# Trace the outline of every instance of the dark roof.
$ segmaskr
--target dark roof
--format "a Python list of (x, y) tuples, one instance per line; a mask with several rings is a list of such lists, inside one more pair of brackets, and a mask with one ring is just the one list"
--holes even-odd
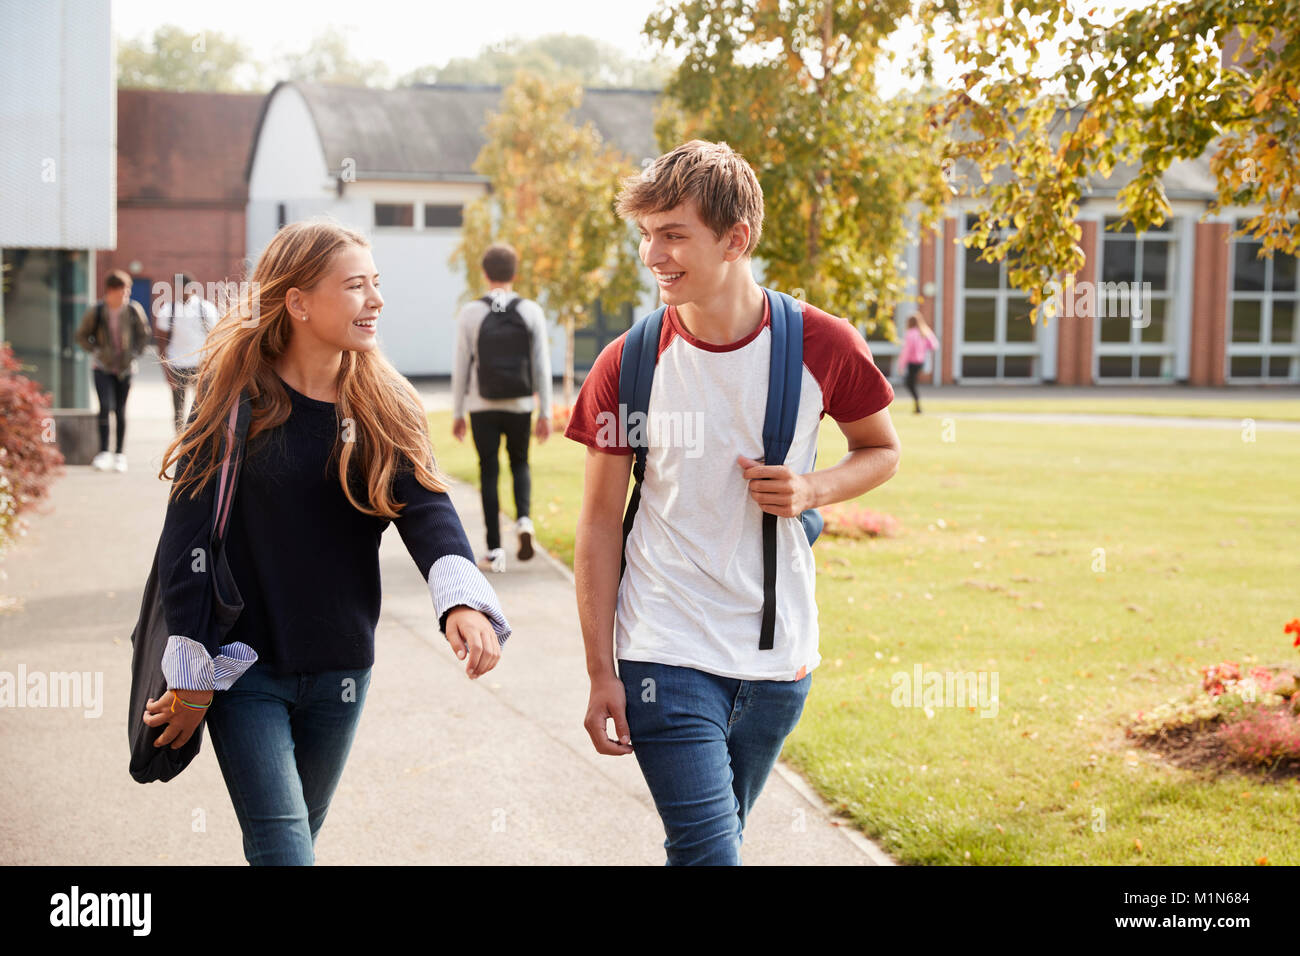
[(263, 101), (264, 94), (246, 94), (119, 89), (117, 103), (117, 160), (118, 202), (186, 202), (234, 204), (241, 207), (248, 201), (245, 165)]
[[(278, 84), (267, 97), (268, 104), (284, 85), (291, 85), (303, 95), (316, 125), (329, 169), (338, 172), (345, 157), (355, 160), (358, 179), (482, 179), (471, 168), (485, 142), (483, 131), (488, 112), (497, 110), (503, 89), (498, 86), (424, 85), (393, 89), (365, 88), (295, 81)], [(659, 155), (654, 138), (654, 107), (659, 93), (649, 90), (587, 89), (573, 119), (580, 123), (590, 121), (603, 136), (639, 164), (642, 158)], [(252, 155), (250, 151), (247, 170), (251, 172)]]

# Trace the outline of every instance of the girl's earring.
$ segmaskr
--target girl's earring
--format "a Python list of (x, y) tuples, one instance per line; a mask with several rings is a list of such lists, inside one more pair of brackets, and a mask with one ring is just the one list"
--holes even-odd
[(302, 321), (307, 321), (308, 317), (305, 313), (304, 314), (301, 318)]

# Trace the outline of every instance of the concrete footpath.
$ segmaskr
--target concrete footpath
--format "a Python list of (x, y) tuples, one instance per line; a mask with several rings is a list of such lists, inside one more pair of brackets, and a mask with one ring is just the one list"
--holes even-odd
[[(634, 758), (597, 755), (582, 726), (588, 691), (571, 576), (543, 554), (491, 578), (515, 630), (495, 671), (471, 683), (438, 631), (428, 588), (391, 527), (380, 550), (384, 594), (372, 682), (353, 751), (316, 847), (320, 864), (663, 864), (663, 830)], [(172, 783), (140, 786), (128, 776), (127, 719), (131, 633), (164, 516), (168, 484), (155, 477), (170, 433), (170, 398), (152, 356), (147, 356), (128, 400), (128, 473), (102, 473), (71, 466), (56, 484), (47, 514), (33, 518), (29, 535), (6, 556), (0, 594), (20, 599), (18, 608), (0, 614), (0, 671), (29, 674), (77, 671), (103, 676), (98, 717), (79, 707), (0, 707), (0, 864), (244, 864), (239, 827), (208, 740), (194, 764)], [(889, 859), (856, 831), (834, 819), (794, 772), (783, 766), (771, 778), (746, 829), (744, 855), (746, 864), (887, 864)], [(476, 490), (459, 484), (451, 492), (472, 543), (479, 548), (484, 537)], [(513, 534), (504, 541), (513, 560)]]

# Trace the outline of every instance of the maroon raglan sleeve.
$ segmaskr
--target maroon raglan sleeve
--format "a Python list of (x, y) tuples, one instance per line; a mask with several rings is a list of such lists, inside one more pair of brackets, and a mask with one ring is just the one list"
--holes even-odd
[(860, 420), (888, 407), (894, 399), (894, 389), (875, 363), (865, 338), (850, 322), (804, 304), (804, 362), (817, 380), (822, 390), (823, 402), (822, 414), (844, 423)]
[(625, 455), (632, 454), (632, 450), (624, 444), (618, 416), (619, 406), (619, 382), (622, 350), (626, 332), (605, 347), (598, 356), (585, 380), (577, 398), (564, 434), (569, 438), (601, 452)]

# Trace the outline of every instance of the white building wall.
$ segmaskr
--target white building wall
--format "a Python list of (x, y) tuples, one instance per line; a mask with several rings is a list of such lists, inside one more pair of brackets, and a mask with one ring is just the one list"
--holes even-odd
[[(463, 273), (448, 261), (462, 234), (459, 228), (424, 228), (424, 204), (467, 204), (485, 193), (485, 183), (364, 180), (344, 183), (342, 199), (329, 169), (341, 167), (346, 157), (326, 157), (305, 99), (290, 85), (277, 90), (263, 119), (250, 176), (247, 218), (247, 254), (252, 266), (279, 227), (279, 205), (284, 204), (286, 223), (326, 213), (370, 240), (385, 302), (378, 334), (381, 349), (398, 370), (407, 376), (450, 375), (454, 364), (455, 318), (467, 289)], [(374, 203), (412, 203), (415, 207), (414, 228), (374, 227)], [(564, 334), (548, 313), (553, 375), (560, 376), (564, 368)], [(638, 314), (656, 308), (658, 295), (652, 289)]]
[(287, 223), (325, 212), (334, 213), (338, 202), (335, 183), (330, 174), (315, 125), (305, 100), (292, 85), (278, 88), (267, 105), (260, 129), (249, 177), (249, 197), (246, 220), (246, 254), (252, 265), (279, 228), (279, 205), (285, 204)]
[(116, 245), (116, 86), (109, 0), (46, 0), (40, 3), (0, 2), (0, 130), (4, 131), (0, 154), (0, 247), (113, 249)]

